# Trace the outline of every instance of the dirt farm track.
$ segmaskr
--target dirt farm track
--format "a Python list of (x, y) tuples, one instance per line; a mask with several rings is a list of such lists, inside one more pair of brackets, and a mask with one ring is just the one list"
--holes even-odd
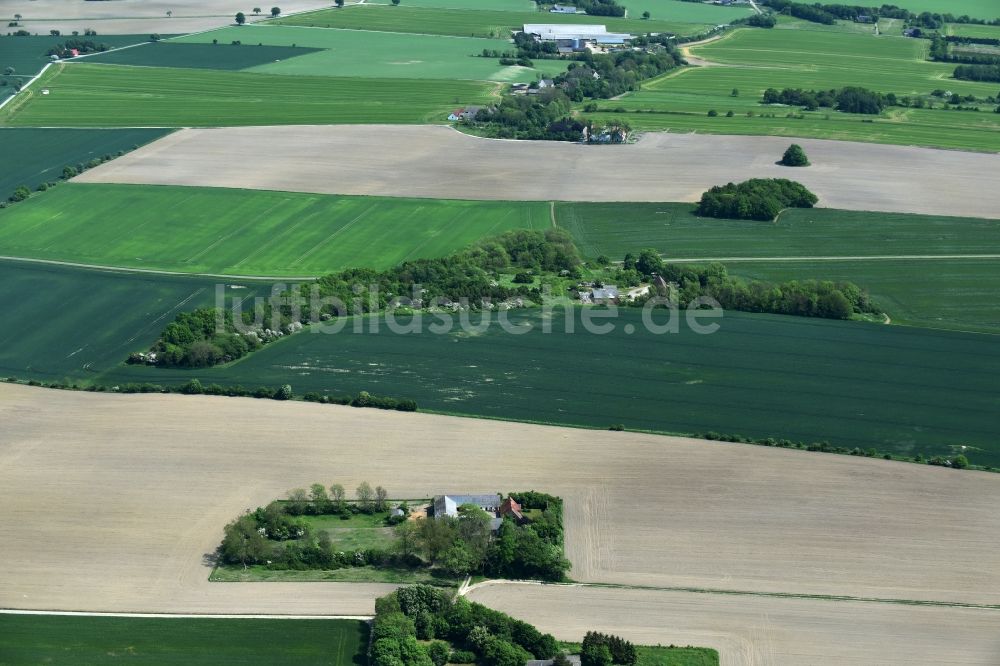
[(755, 177), (782, 177), (798, 180), (816, 193), (822, 206), (844, 209), (1000, 218), (1000, 191), (995, 182), (1000, 169), (1000, 155), (835, 141), (799, 139), (814, 166), (792, 169), (775, 164), (792, 140), (787, 138), (650, 133), (631, 146), (586, 146), (569, 143), (491, 140), (469, 136), (443, 126), (388, 126), (342, 125), (184, 129), (77, 177), (77, 181), (207, 186), (343, 194), (468, 199), (598, 201), (696, 201), (708, 187)]
[[(602, 627), (645, 642), (711, 645), (721, 650), (724, 664), (1000, 664), (1000, 476), (883, 461), (628, 433), (612, 433), (309, 404), (206, 397), (75, 393), (0, 384), (0, 608), (132, 612), (330, 614), (369, 614), (384, 585), (259, 583), (209, 583), (205, 557), (218, 544), (223, 525), (240, 512), (312, 482), (385, 483), (393, 496), (418, 496), (446, 492), (532, 488), (559, 494), (566, 500), (567, 548), (576, 581), (620, 584), (614, 588), (501, 584), (474, 588), (470, 597), (514, 613), (563, 638), (577, 638), (583, 628)], [(832, 595), (882, 599), (864, 602), (804, 597)], [(680, 587), (744, 592), (729, 594), (668, 590)], [(927, 600), (933, 605), (903, 604), (897, 600)]]

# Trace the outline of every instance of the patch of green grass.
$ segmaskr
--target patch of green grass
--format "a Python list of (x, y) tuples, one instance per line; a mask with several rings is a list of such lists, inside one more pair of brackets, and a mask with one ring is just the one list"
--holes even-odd
[(220, 40), (221, 44), (212, 44), (210, 38), (202, 43), (183, 43), (176, 41), (163, 41), (93, 56), (87, 59), (88, 63), (142, 66), (228, 70), (240, 70), (312, 54), (320, 50), (315, 48), (267, 45), (259, 45), (248, 38), (246, 44), (240, 45), (230, 44), (236, 37)]
[(491, 84), (465, 81), (412, 80), (282, 76), (255, 73), (165, 68), (142, 68), (105, 65), (74, 64), (53, 66), (36, 87), (51, 88), (51, 94), (43, 97), (33, 91), (22, 101), (15, 101), (0, 112), (0, 124), (20, 126), (105, 127), (153, 126), (160, 127), (301, 124), (442, 122), (449, 111), (463, 104), (484, 103), (490, 99)]
[[(16, 187), (24, 184), (33, 190), (43, 182), (57, 181), (61, 176), (64, 167), (77, 165), (108, 154), (115, 155), (121, 150), (128, 150), (161, 137), (167, 132), (160, 129), (133, 129), (103, 130), (0, 128), (0, 200), (5, 200)], [(9, 254), (1, 244), (0, 254)]]
[(351, 325), (337, 334), (296, 334), (230, 366), (194, 371), (131, 367), (118, 369), (99, 378), (101, 382), (138, 381), (181, 383), (195, 376), (205, 383), (253, 385), (291, 383), (297, 393), (316, 391), (340, 395), (362, 391), (416, 399), (420, 409), (473, 416), (602, 428), (621, 422), (629, 429), (679, 433), (720, 432), (812, 442), (824, 439), (837, 446), (875, 448), (898, 454), (951, 455), (953, 445), (970, 445), (967, 454), (975, 464), (1000, 464), (1000, 449), (995, 438), (1000, 356), (995, 336), (865, 323), (727, 312), (715, 334), (698, 335), (682, 322), (678, 333), (654, 334), (644, 326), (638, 311), (621, 309), (610, 334), (589, 333), (582, 327), (580, 309), (569, 310), (574, 332), (568, 333), (563, 310), (552, 311), (550, 334), (542, 328), (545, 312), (534, 310), (510, 313), (509, 322), (521, 335), (506, 333), (496, 322), (484, 331), (464, 332), (456, 323), (449, 334), (432, 334), (425, 329), (440, 317), (424, 317), (419, 334), (398, 335), (382, 323), (378, 331), (351, 332)]
[(0, 212), (0, 246), (2, 254), (88, 264), (216, 274), (282, 276), (318, 276), (348, 268), (363, 267), (384, 269), (409, 259), (439, 257), (469, 245), (484, 237), (519, 228), (544, 229), (550, 225), (548, 206), (545, 202), (485, 202), (322, 195), (212, 188), (70, 183)]
[(273, 22), (282, 25), (444, 35), (468, 37), (509, 38), (512, 31), (521, 30), (524, 23), (604, 24), (610, 32), (630, 32), (634, 34), (643, 34), (651, 32), (669, 32), (679, 34), (698, 34), (709, 26), (704, 23), (693, 23), (661, 17), (647, 21), (637, 18), (596, 17), (584, 15), (552, 14), (545, 12), (523, 12), (479, 10), (458, 10), (409, 6), (404, 2), (400, 7), (367, 4), (301, 14), (279, 19)]
[(921, 326), (1000, 333), (1000, 319), (996, 294), (1000, 292), (1000, 259), (824, 261), (768, 262), (769, 257), (972, 255), (1000, 255), (1000, 227), (995, 220), (844, 211), (828, 209), (787, 210), (774, 223), (696, 218), (692, 204), (633, 203), (625, 204), (557, 203), (557, 224), (569, 230), (583, 253), (592, 258), (603, 254), (619, 262), (625, 253), (651, 246), (670, 258), (758, 258), (762, 261), (728, 263), (730, 273), (780, 282), (795, 279), (826, 279), (851, 281), (869, 290), (878, 303), (890, 313), (893, 322)]
[[(717, 651), (711, 648), (666, 646), (657, 646), (635, 645), (638, 656), (637, 666), (719, 666), (719, 656)], [(578, 654), (582, 647), (580, 643), (570, 642), (561, 642), (560, 647), (569, 654)]]
[(391, 527), (386, 526), (385, 521), (388, 513), (381, 513), (370, 516), (364, 516), (373, 520), (355, 520), (355, 515), (345, 521), (338, 515), (302, 516), (301, 519), (311, 527), (314, 532), (321, 531), (325, 532), (329, 535), (335, 550), (347, 552), (370, 549), (388, 549), (395, 541)]
[(947, 13), (957, 16), (967, 15), (976, 18), (992, 20), (1000, 17), (1000, 8), (994, 0), (895, 0), (892, 4), (909, 10), (915, 13), (927, 12), (938, 13)]
[[(994, 104), (983, 103), (981, 112), (944, 110), (937, 99), (936, 109), (890, 108), (880, 117), (846, 114), (827, 109), (804, 113), (799, 107), (766, 106), (759, 103), (765, 88), (826, 89), (856, 85), (901, 96), (926, 95), (940, 88), (983, 99), (996, 95), (995, 85), (951, 80), (954, 65), (926, 61), (927, 41), (812, 28), (796, 30), (741, 29), (716, 42), (692, 49), (692, 55), (723, 64), (719, 66), (683, 68), (644, 83), (641, 91), (627, 94), (618, 100), (597, 102), (602, 113), (585, 114), (597, 122), (623, 116), (635, 129), (717, 133), (811, 137), (993, 151), (1000, 151), (1000, 115), (993, 113)], [(718, 117), (707, 117), (708, 110), (717, 110)], [(740, 93), (736, 98), (731, 95), (734, 88)]]
[(361, 666), (365, 663), (369, 629), (367, 623), (353, 620), (301, 619), (142, 618), (65, 616), (59, 615), (0, 615), (0, 653), (4, 664), (116, 664), (122, 661), (154, 665), (235, 663), (251, 665), (261, 664)]
[(382, 567), (348, 567), (332, 570), (270, 570), (262, 565), (254, 565), (245, 570), (240, 565), (216, 567), (209, 579), (214, 582), (325, 582), (382, 583), (409, 585), (426, 584), (444, 587), (457, 587), (461, 581), (457, 579), (447, 579), (432, 575), (428, 569), (397, 569)]
[[(406, 7), (434, 8), (460, 10), (476, 9), (480, 10), (513, 11), (521, 12), (534, 11), (536, 6), (533, 0), (403, 0)], [(379, 0), (373, 3), (366, 2), (365, 4), (375, 4), (390, 5), (389, 0)]]
[(1000, 26), (991, 25), (957, 24), (947, 24), (944, 30), (945, 34), (963, 36), (1000, 39)]
[[(627, 7), (629, 18), (640, 18), (644, 11), (649, 11), (652, 20), (661, 20), (716, 25), (729, 23), (734, 20), (747, 17), (754, 12), (748, 5), (728, 7), (702, 3), (683, 2), (678, 0), (622, 0), (621, 4)], [(589, 17), (599, 23), (604, 17)]]
[[(215, 283), (206, 279), (185, 278), (105, 272), (0, 261), (0, 297), (6, 305), (3, 329), (0, 333), (0, 376), (12, 376), (50, 381), (86, 381), (101, 372), (122, 362), (131, 351), (146, 349), (156, 340), (162, 330), (178, 313), (214, 304)], [(226, 293), (252, 296), (258, 292), (252, 283), (246, 290), (226, 289)]]
[[(498, 59), (480, 57), (483, 50), (504, 52), (515, 50), (508, 40), (346, 30), (269, 25), (223, 29), (192, 35), (181, 40), (205, 43), (215, 39), (226, 44), (235, 39), (242, 39), (246, 43), (307, 46), (321, 50), (297, 58), (263, 60), (253, 71), (274, 74), (363, 77), (368, 78), (418, 78), (484, 80), (530, 82), (537, 78), (538, 68), (500, 66)], [(557, 61), (538, 61), (537, 65), (547, 70), (563, 71), (569, 62)]]

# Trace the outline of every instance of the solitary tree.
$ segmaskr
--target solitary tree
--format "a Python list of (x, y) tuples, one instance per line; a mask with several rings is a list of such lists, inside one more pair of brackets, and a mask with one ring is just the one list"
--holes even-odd
[(341, 484), (334, 484), (330, 486), (329, 497), (334, 506), (334, 510), (338, 513), (342, 514), (346, 512), (345, 489)]
[(254, 6), (253, 11), (255, 15), (259, 15), (261, 12), (262, 11), (260, 7), (255, 7)]
[(166, 16), (169, 18), (172, 17), (172, 12), (171, 10), (167, 10), (166, 12)]
[(642, 19), (647, 20), (651, 18), (651, 15), (649, 11), (644, 11), (642, 14)]
[(51, 30), (50, 31), (50, 35), (53, 36), (60, 36), (60, 31), (55, 29)]
[(400, 0), (392, 0), (392, 4), (393, 6), (397, 6), (400, 4)]
[(18, 13), (19, 14), (14, 14), (14, 18), (15, 22), (19, 22), (23, 16)]
[(785, 152), (781, 161), (781, 165), (792, 167), (802, 167), (807, 166), (810, 164), (802, 148), (797, 144), (792, 144)]
[(370, 512), (373, 506), (374, 492), (372, 488), (368, 482), (363, 482), (356, 488), (356, 498), (362, 511), (366, 512)]
[(388, 510), (387, 502), (388, 492), (383, 486), (377, 486), (375, 490), (375, 510), (380, 512)]
[(324, 485), (317, 483), (310, 486), (310, 496), (315, 508), (317, 514), (321, 514), (328, 513), (331, 503), (325, 487)]
[(238, 12), (235, 16), (235, 20), (237, 24), (242, 26), (245, 22), (246, 18), (243, 12)]
[(734, 97), (738, 97), (739, 95), (739, 91), (737, 88), (733, 88), (731, 92), (731, 96)]
[(335, 0), (335, 3), (338, 8), (342, 8), (344, 5), (344, 0)]
[(272, 7), (270, 11), (272, 18), (276, 17), (280, 15), (281, 11), (279, 7), (275, 6), (276, 7)]

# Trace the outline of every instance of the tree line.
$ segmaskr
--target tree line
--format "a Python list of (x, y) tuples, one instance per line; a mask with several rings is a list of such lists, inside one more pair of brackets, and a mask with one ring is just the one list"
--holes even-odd
[(961, 65), (956, 68), (953, 75), (957, 79), (982, 82), (1000, 82), (1000, 64), (992, 65)]
[(894, 93), (885, 95), (860, 87), (850, 86), (839, 89), (821, 90), (809, 90), (786, 88), (780, 91), (769, 87), (762, 96), (762, 104), (782, 104), (792, 106), (801, 106), (806, 110), (813, 111), (821, 107), (832, 108), (845, 113), (869, 114), (876, 115), (882, 112), (886, 106), (895, 106), (899, 101)]
[(956, 52), (950, 45), (955, 44), (977, 44), (1000, 45), (1000, 40), (995, 39), (963, 37), (953, 37), (936, 35), (932, 38), (929, 54), (931, 60), (942, 62), (949, 62), (967, 64), (996, 65), (1000, 64), (1000, 55), (993, 53), (981, 53), (962, 51)]
[[(350, 269), (323, 277), (314, 284), (319, 294), (328, 303), (313, 313), (310, 303), (312, 284), (304, 284), (241, 313), (238, 322), (230, 309), (204, 308), (178, 314), (164, 329), (149, 351), (130, 354), (128, 362), (170, 367), (209, 367), (241, 358), (275, 340), (300, 330), (305, 323), (333, 317), (360, 315), (399, 306), (422, 307), (466, 299), (474, 308), (484, 301), (503, 301), (516, 297), (539, 297), (538, 289), (523, 285), (509, 287), (501, 285), (498, 279), (499, 272), (524, 270), (552, 273), (577, 271), (582, 261), (570, 235), (566, 230), (554, 228), (545, 231), (517, 230), (480, 241), (465, 250), (440, 258), (408, 261), (386, 270)], [(302, 301), (298, 311), (287, 303), (292, 294)], [(411, 297), (416, 284), (423, 290), (417, 297), (418, 305)]]

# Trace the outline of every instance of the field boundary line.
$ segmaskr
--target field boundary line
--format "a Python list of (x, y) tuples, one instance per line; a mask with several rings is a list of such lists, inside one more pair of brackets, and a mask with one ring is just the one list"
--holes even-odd
[(181, 619), (185, 618), (200, 619), (334, 619), (370, 621), (375, 617), (371, 615), (347, 615), (255, 614), (167, 613), (153, 613), (101, 612), (50, 610), (26, 610), (1, 608), (0, 615), (46, 615), (69, 616), (100, 617), (162, 618), (174, 618)]
[(1000, 254), (977, 254), (973, 255), (883, 255), (861, 256), (794, 256), (772, 257), (713, 257), (691, 258), (679, 258), (663, 256), (670, 263), (721, 262), (727, 263), (776, 261), (780, 262), (817, 261), (875, 261), (898, 260), (929, 260), (1000, 259)]
[(204, 277), (228, 280), (292, 281), (298, 280), (309, 281), (317, 280), (322, 276), (288, 276), (232, 275), (209, 273), (173, 271), (165, 270), (123, 267), (52, 260), (7, 256), (0, 255), (0, 261), (19, 262), (87, 269), (102, 271), (186, 277)]
[(795, 599), (840, 602), (851, 602), (956, 608), (965, 608), (979, 610), (1000, 611), (1000, 604), (985, 604), (928, 600), (917, 600), (839, 595), (734, 590), (675, 586), (654, 586), (591, 582), (553, 582), (526, 580), (489, 579), (468, 586), (458, 592), (463, 596), (478, 588), (503, 584), (598, 588), (691, 593), (739, 596), (752, 596), (787, 599)]

